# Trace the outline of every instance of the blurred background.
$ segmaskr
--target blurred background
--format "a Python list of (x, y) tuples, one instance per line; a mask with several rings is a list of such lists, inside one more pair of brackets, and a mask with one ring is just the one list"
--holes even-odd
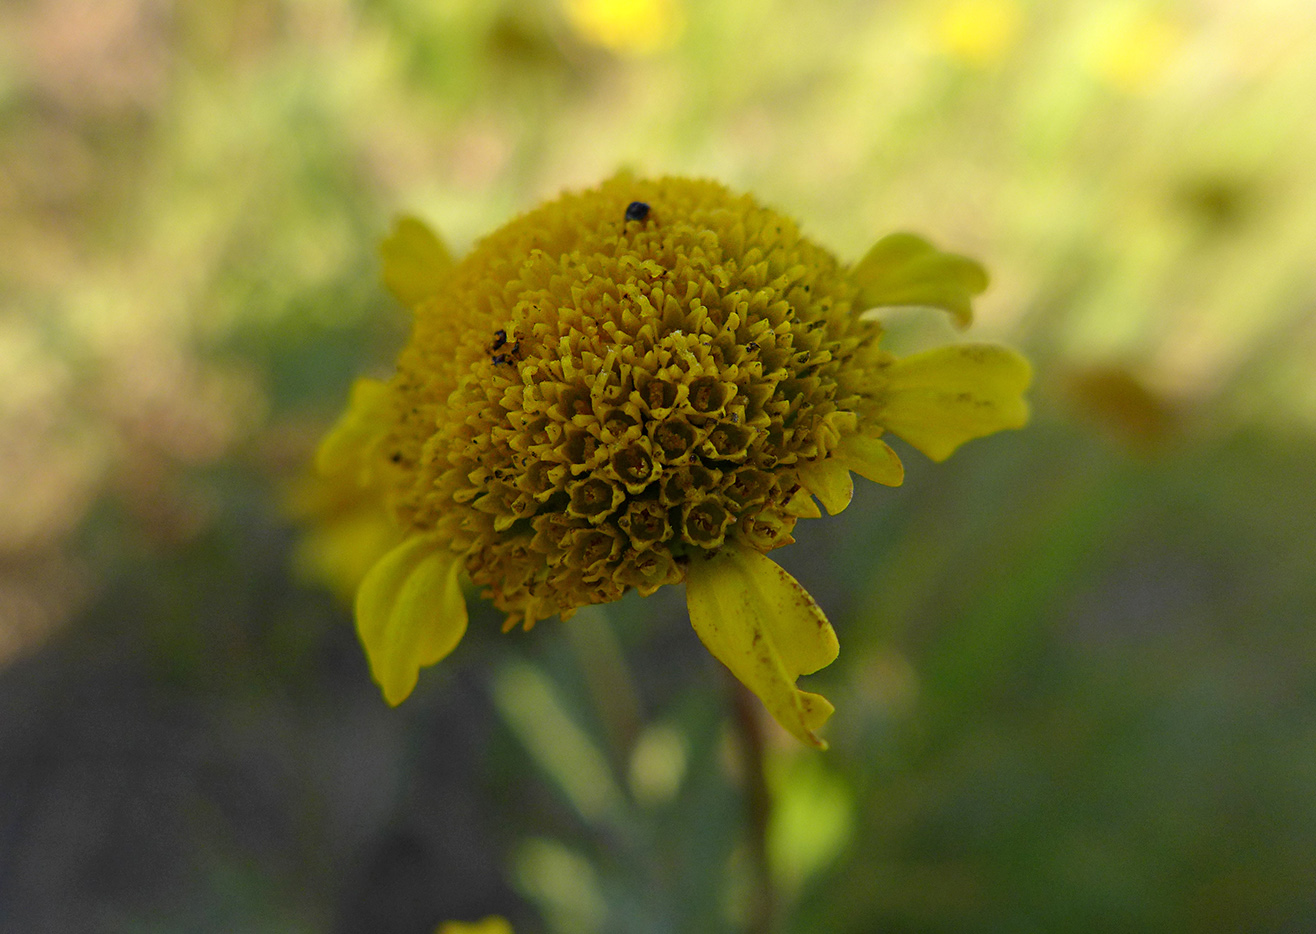
[[(426, 217), (458, 251), (540, 200), (618, 170), (713, 176), (783, 211), (848, 262), (889, 231), (907, 229), (984, 260), (994, 277), (970, 337), (1013, 343), (1036, 362), (1033, 425), (973, 443), (936, 468), (907, 448), (904, 488), (862, 487), (842, 517), (798, 526), (799, 544), (776, 553), (833, 618), (842, 657), (807, 682), (837, 703), (825, 755), (769, 734), (769, 855), (784, 932), (1305, 931), (1316, 929), (1316, 581), (1316, 7), (1305, 0), (754, 2), (747, 0), (210, 0), (9, 0), (0, 7), (0, 930), (18, 932), (430, 932), (439, 920), (505, 913), (523, 933), (739, 931), (752, 907), (752, 872), (721, 672), (690, 631), (679, 589), (504, 636), (480, 600), (464, 645), (392, 711), (371, 683), (343, 602), (311, 576), (291, 505), (308, 456), (359, 374), (387, 375), (409, 320), (379, 286), (376, 245), (398, 210)], [(962, 338), (936, 315), (908, 313), (890, 322), (896, 351)]]

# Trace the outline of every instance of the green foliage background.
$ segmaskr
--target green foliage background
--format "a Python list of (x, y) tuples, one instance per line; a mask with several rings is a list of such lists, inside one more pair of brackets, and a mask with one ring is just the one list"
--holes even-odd
[[(505, 637), (479, 600), (467, 641), (395, 712), (377, 697), (341, 602), (296, 572), (288, 493), (356, 373), (387, 374), (408, 322), (377, 285), (376, 244), (397, 210), (426, 216), (458, 250), (541, 199), (631, 166), (643, 172), (712, 175), (800, 219), (806, 232), (852, 261), (885, 232), (907, 228), (983, 260), (994, 275), (972, 335), (1019, 345), (1037, 364), (1034, 425), (970, 445), (935, 468), (909, 449), (904, 488), (862, 487), (842, 517), (799, 526), (800, 544), (778, 553), (836, 623), (842, 658), (809, 681), (837, 704), (824, 756), (769, 736), (770, 852), (785, 932), (1097, 930), (1294, 931), (1316, 927), (1316, 492), (1316, 266), (1316, 14), (1301, 0), (1073, 3), (993, 0), (637, 2), (611, 37), (589, 24), (622, 2), (351, 0), (17, 0), (0, 9), (0, 928), (19, 931), (431, 931), (440, 920), (508, 914), (521, 932), (738, 931), (754, 898), (724, 677), (689, 629), (680, 592), (622, 602)], [(898, 350), (957, 339), (945, 320), (906, 314), (891, 325)]]

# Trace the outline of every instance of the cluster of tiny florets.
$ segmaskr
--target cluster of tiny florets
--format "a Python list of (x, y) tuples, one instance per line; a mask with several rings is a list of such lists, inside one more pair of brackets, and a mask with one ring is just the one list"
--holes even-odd
[(764, 552), (789, 541), (802, 495), (797, 468), (825, 456), (880, 391), (881, 367), (877, 325), (859, 321), (851, 307), (855, 291), (830, 253), (802, 238), (793, 222), (713, 183), (670, 179), (642, 181), (623, 175), (592, 191), (566, 196), (518, 219), (485, 240), (455, 269), (441, 294), (417, 307), (415, 330), (393, 383), (394, 427), (384, 446), (395, 480), (390, 500), (405, 527), (437, 535), (466, 556), (466, 569), (514, 625), (616, 598), (632, 587), (644, 593), (683, 580), (689, 558), (734, 540)]

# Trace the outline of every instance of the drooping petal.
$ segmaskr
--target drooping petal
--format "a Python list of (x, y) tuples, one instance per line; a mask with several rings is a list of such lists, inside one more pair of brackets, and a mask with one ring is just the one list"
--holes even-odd
[(711, 556), (694, 558), (687, 571), (687, 602), (693, 627), (709, 651), (758, 697), (776, 720), (800, 740), (823, 749), (827, 745), (815, 733), (835, 710), (824, 697), (797, 689), (796, 678), (823, 668), (836, 658), (839, 648), (835, 633), (820, 608), (798, 582), (772, 560), (752, 549), (729, 545)]
[(859, 288), (859, 308), (903, 306), (922, 306), (940, 308), (952, 313), (960, 327), (968, 326), (972, 318), (971, 299), (987, 289), (988, 279), (985, 269), (975, 261), (963, 256), (942, 252), (920, 237), (906, 233), (896, 233), (883, 238), (850, 271), (851, 278)]
[(334, 588), (350, 601), (370, 568), (402, 539), (388, 506), (385, 476), (391, 466), (383, 456), (382, 446), (389, 433), (392, 400), (387, 384), (362, 378), (353, 385), (350, 404), (316, 451), (315, 468), (292, 488), (289, 505), (297, 516), (317, 520), (312, 531), (300, 544), (296, 557), (300, 569)]
[(357, 482), (363, 486), (369, 484), (370, 461), (375, 447), (388, 433), (390, 409), (387, 384), (374, 379), (360, 378), (355, 381), (352, 387), (348, 408), (321, 442), (316, 453), (316, 469), (322, 476), (343, 475), (358, 472)]
[(467, 628), (467, 607), (457, 578), (462, 567), (462, 557), (431, 537), (413, 536), (384, 555), (365, 576), (356, 596), (357, 631), (365, 648), (374, 677), (389, 704), (396, 706), (414, 690), (420, 668), (438, 662), (455, 648)]
[(385, 285), (404, 305), (411, 307), (437, 293), (453, 264), (451, 254), (440, 238), (423, 222), (411, 216), (400, 216), (395, 222), (392, 232), (381, 244), (382, 278)]
[(294, 565), (301, 576), (329, 585), (348, 605), (352, 602), (362, 580), (371, 567), (400, 541), (400, 531), (380, 503), (354, 487), (345, 492), (357, 501), (348, 500), (331, 482), (319, 477), (312, 477), (294, 491), (290, 507), (308, 516), (320, 511), (320, 521), (298, 544), (294, 554)]
[(893, 487), (902, 485), (904, 474), (903, 465), (895, 451), (879, 439), (856, 433), (843, 437), (835, 453), (838, 462), (850, 470), (871, 481)]
[(1031, 366), (1016, 352), (1000, 346), (967, 344), (943, 347), (898, 360), (888, 368), (888, 394), (880, 416), (881, 424), (937, 462), (945, 459), (963, 442), (1009, 428), (1020, 428), (1027, 422), (1029, 410), (1023, 395), (1031, 380)]
[(837, 515), (848, 506), (853, 496), (853, 483), (848, 467), (833, 457), (822, 461), (806, 463), (799, 468), (799, 474), (802, 485), (820, 500), (830, 515)]

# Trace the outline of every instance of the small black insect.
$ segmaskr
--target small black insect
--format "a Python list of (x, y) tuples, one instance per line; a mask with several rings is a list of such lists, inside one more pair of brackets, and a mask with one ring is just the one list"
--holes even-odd
[(505, 330), (499, 329), (494, 334), (494, 340), (490, 349), (496, 351), (507, 343), (507, 335)]
[(625, 221), (642, 221), (648, 216), (650, 209), (650, 205), (644, 202), (636, 201), (629, 204), (625, 212)]
[(491, 362), (496, 365), (506, 364), (510, 362), (507, 354), (496, 354), (491, 357)]

